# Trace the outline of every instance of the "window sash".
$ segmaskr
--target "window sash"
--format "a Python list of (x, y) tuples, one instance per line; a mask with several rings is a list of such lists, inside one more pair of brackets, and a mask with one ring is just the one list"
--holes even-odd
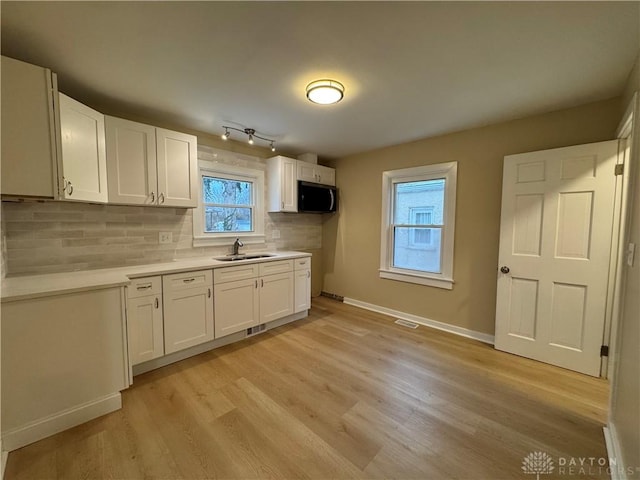
[[(382, 218), (382, 235), (380, 257), (380, 278), (407, 282), (447, 289), (453, 289), (453, 268), (456, 194), (457, 172), (457, 162), (444, 163), (387, 171), (382, 173), (382, 195), (383, 199)], [(435, 273), (424, 270), (412, 270), (394, 267), (395, 230), (399, 227), (420, 228), (437, 228), (440, 233), (440, 273)], [(435, 224), (433, 216), (430, 224), (420, 224), (414, 216), (410, 223), (396, 222), (396, 200), (397, 184), (431, 180), (444, 180), (442, 224)], [(424, 249), (425, 245), (413, 245)], [(432, 239), (437, 238), (432, 230)]]

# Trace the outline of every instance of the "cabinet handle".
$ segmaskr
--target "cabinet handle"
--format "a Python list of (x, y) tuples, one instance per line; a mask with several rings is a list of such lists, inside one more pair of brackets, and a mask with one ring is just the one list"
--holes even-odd
[(208, 298), (211, 298), (211, 290), (212, 289), (208, 288)]
[(152, 288), (152, 285), (150, 284), (146, 284), (148, 285), (139, 286), (138, 285), (137, 290), (146, 290)]
[(164, 204), (165, 200), (165, 196), (164, 193), (161, 192), (158, 197), (159, 203)]
[(183, 279), (183, 282), (186, 283), (190, 283), (196, 280), (194, 279), (196, 278), (191, 278), (187, 279)]
[(69, 181), (67, 181), (67, 193), (70, 197), (72, 194), (74, 189), (72, 183)]
[(307, 271), (307, 277), (310, 278), (310, 271)]
[(255, 280), (255, 287), (257, 290), (258, 286), (258, 282), (259, 281)]
[(155, 203), (155, 192), (152, 191), (150, 195), (151, 195), (151, 202), (152, 204)]
[(261, 287), (264, 287), (264, 281), (265, 280), (261, 279)]
[(156, 296), (155, 301), (155, 308), (158, 309), (159, 307), (159, 300)]
[(284, 209), (284, 202), (280, 202), (282, 203), (282, 207), (280, 208)]

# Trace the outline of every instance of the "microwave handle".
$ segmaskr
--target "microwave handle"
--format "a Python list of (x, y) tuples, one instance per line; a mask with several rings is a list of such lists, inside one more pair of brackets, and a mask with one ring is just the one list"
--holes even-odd
[(335, 200), (333, 189), (329, 189), (329, 193), (331, 198), (331, 203), (329, 209), (331, 211), (332, 211), (334, 206)]

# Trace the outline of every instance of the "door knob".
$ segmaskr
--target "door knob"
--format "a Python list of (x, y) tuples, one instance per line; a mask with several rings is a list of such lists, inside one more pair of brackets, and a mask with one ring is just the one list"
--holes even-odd
[(504, 274), (506, 274), (510, 272), (510, 269), (506, 266), (502, 266), (500, 269), (500, 271)]

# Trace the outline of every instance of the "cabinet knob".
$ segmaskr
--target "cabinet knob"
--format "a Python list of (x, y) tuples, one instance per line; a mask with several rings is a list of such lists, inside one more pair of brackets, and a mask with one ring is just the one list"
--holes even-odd
[(152, 191), (150, 195), (151, 195), (151, 203), (155, 203), (155, 192)]
[(165, 196), (164, 193), (161, 192), (158, 197), (159, 203), (164, 204), (165, 200)]
[(70, 197), (73, 193), (73, 186), (71, 182), (69, 181), (67, 181), (67, 187), (66, 185), (67, 193)]

